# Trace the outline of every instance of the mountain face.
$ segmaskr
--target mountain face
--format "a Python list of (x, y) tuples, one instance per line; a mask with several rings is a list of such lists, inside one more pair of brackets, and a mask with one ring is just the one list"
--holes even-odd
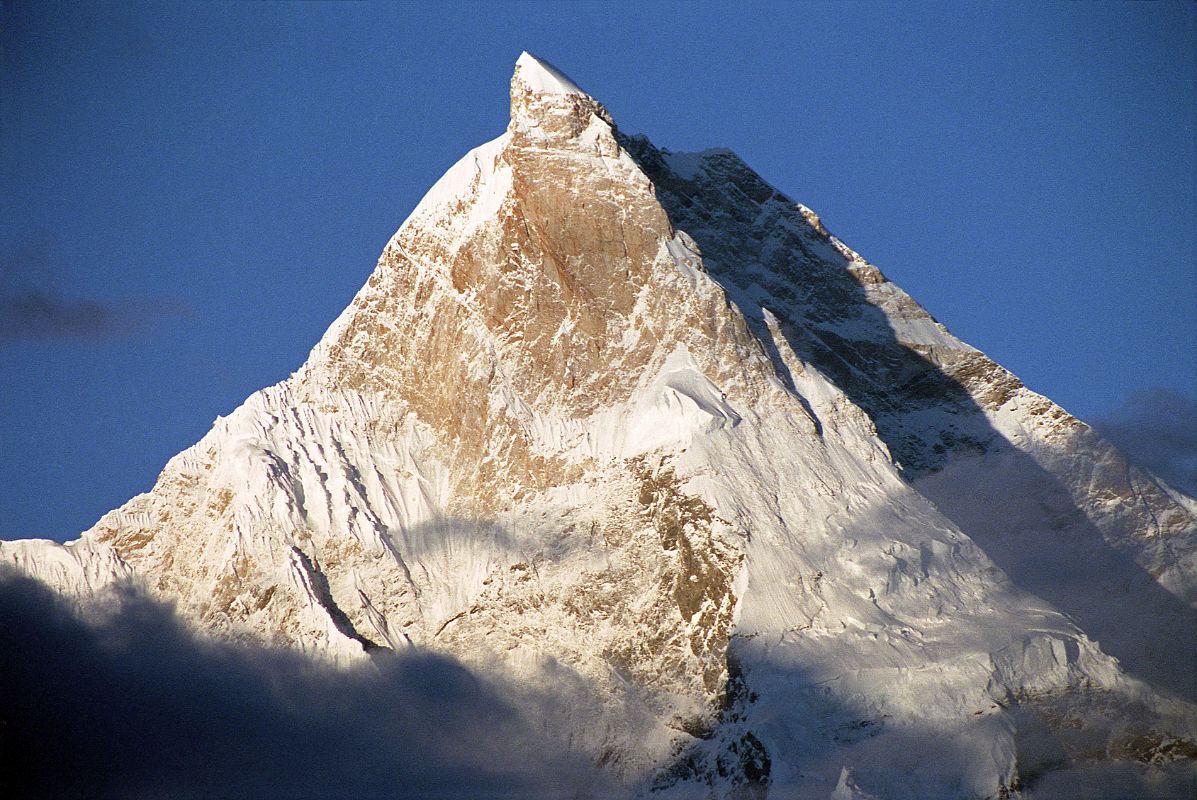
[(727, 150), (676, 154), (619, 131), (605, 108), (548, 64), (524, 53), (511, 80), (511, 123), (500, 137), (471, 151), (439, 180), (387, 245), (372, 276), (292, 378), (257, 393), (166, 466), (156, 484), (65, 546), (39, 540), (0, 543), (0, 558), (86, 606), (111, 585), (133, 579), (203, 631), (351, 665), (389, 648), (445, 652), (478, 669), (576, 693), (571, 712), (551, 722), (558, 737), (632, 791), (662, 797), (985, 798), (1085, 796), (1083, 786), (1128, 780), (1133, 793), (1187, 796), (1197, 772), (1197, 503), (1131, 464), (1086, 426), (945, 329), (903, 291)]

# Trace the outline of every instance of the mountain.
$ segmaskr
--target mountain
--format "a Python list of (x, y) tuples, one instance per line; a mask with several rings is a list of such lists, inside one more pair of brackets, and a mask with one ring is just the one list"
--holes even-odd
[(570, 708), (545, 722), (564, 748), (583, 755), (629, 791), (664, 797), (981, 798), (1094, 796), (1096, 786), (1136, 795), (1187, 796), (1197, 776), (1197, 503), (1129, 462), (1088, 427), (957, 337), (823, 226), (816, 214), (772, 188), (730, 150), (676, 154), (619, 131), (605, 108), (549, 64), (525, 53), (516, 64), (507, 132), (470, 152), (440, 178), (386, 246), (370, 279), (290, 379), (255, 394), (165, 467), (156, 484), (65, 545), (39, 540), (0, 543), (0, 559), (87, 607), (113, 586), (132, 580), (201, 630), (248, 643), (296, 649), (345, 667), (407, 648), (447, 654), (483, 673), (570, 693)]

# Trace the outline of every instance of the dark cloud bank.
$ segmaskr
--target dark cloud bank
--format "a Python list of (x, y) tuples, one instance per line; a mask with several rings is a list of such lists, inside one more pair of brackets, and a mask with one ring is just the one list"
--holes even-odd
[(540, 722), (553, 709), (547, 695), (504, 686), (472, 673), (454, 660), (429, 654), (386, 654), (355, 670), (333, 670), (294, 653), (210, 642), (190, 634), (170, 608), (126, 587), (91, 620), (84, 624), (63, 601), (36, 580), (0, 573), (0, 750), (7, 766), (0, 767), (0, 796), (52, 798), (419, 798), (592, 797), (603, 795), (583, 759), (548, 739)]
[(1192, 496), (1197, 496), (1197, 398), (1163, 386), (1131, 393), (1119, 408), (1104, 417), (1094, 420), (1093, 426), (1130, 459), (1146, 467), (1175, 487)]

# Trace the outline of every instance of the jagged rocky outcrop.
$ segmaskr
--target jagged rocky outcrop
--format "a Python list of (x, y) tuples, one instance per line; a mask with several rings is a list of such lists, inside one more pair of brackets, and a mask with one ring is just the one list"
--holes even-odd
[(291, 379), (257, 393), (166, 466), (154, 489), (108, 514), (75, 543), (0, 542), (0, 557), (86, 603), (107, 585), (131, 577), (172, 602), (195, 625), (220, 635), (297, 648), (347, 664), (379, 648), (437, 648), (484, 669), (569, 687), (579, 705), (556, 723), (569, 747), (585, 752), (635, 791), (666, 797), (1010, 797), (1126, 767), (1147, 790), (1171, 791), (1194, 779), (1197, 504), (1127, 462), (1090, 429), (946, 330), (878, 270), (828, 232), (814, 213), (777, 192), (728, 150), (679, 155), (619, 132), (605, 108), (546, 63), (524, 53), (511, 83), (511, 124), (502, 136), (470, 152), (436, 184), (388, 244), (368, 282)]

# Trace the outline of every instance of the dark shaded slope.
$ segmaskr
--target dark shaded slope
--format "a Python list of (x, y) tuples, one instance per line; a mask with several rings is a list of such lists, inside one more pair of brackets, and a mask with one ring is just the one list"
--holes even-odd
[[(624, 137), (621, 142), (651, 179), (673, 225), (689, 234), (701, 248), (705, 268), (737, 305), (770, 354), (783, 380), (794, 386), (780, 351), (785, 346), (828, 378), (869, 415), (904, 475), (980, 546), (1017, 585), (1057, 606), (1134, 674), (1166, 692), (1197, 701), (1197, 613), (1162, 586), (1135, 559), (1147, 548), (1167, 560), (1173, 556), (1145, 538), (1159, 533), (1161, 514), (1191, 530), (1191, 521), (1149, 478), (1137, 481), (1117, 454), (1080, 423), (1046, 400), (1026, 413), (1043, 414), (1062, 431), (1055, 456), (1073, 473), (1066, 477), (1088, 487), (1088, 497), (1078, 500), (1062, 473), (1047, 468), (993, 427), (984, 411), (998, 408), (1022, 387), (1017, 378), (980, 352), (965, 348), (944, 349), (903, 343), (877, 299), (905, 319), (932, 319), (901, 291), (869, 291), (888, 282), (881, 272), (838, 245), (815, 218), (768, 185), (733, 153), (724, 150), (686, 156), (687, 176), (670, 168), (668, 151), (658, 151), (644, 137)], [(1120, 503), (1114, 527), (1098, 528), (1091, 502)], [(769, 327), (773, 317), (781, 342)]]

